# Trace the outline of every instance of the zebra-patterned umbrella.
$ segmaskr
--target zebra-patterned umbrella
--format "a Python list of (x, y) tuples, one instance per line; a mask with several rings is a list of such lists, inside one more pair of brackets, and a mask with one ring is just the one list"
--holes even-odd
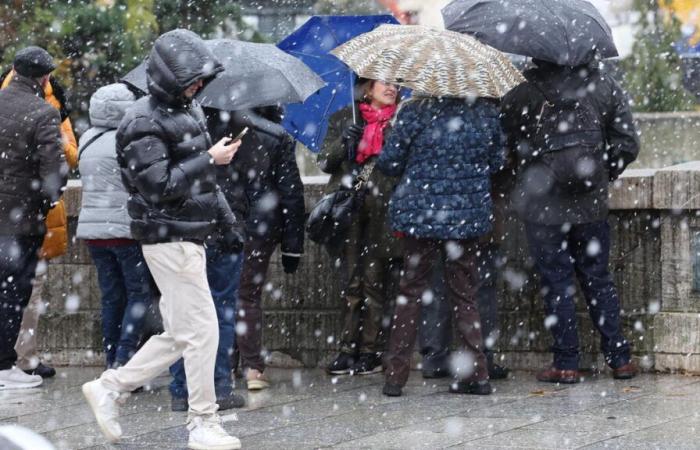
[(500, 98), (525, 79), (504, 54), (493, 48), (481, 43), (472, 37), (449, 31), (442, 31), (420, 26), (396, 25), (383, 25), (372, 31), (361, 35), (338, 47), (331, 52), (362, 77), (395, 83), (409, 88), (423, 95), (442, 97), (481, 97)]

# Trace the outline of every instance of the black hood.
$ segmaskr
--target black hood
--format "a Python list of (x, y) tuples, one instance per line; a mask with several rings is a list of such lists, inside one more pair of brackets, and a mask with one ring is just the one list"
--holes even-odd
[(565, 100), (566, 101), (576, 101), (590, 94), (591, 85), (600, 74), (599, 70), (596, 65), (585, 65), (574, 67), (558, 65), (542, 61), (536, 61), (537, 66), (525, 72), (524, 75), (527, 80), (538, 88), (550, 102)]
[(155, 43), (147, 61), (148, 87), (150, 94), (162, 101), (172, 105), (185, 104), (189, 102), (182, 94), (186, 88), (196, 81), (210, 79), (225, 69), (207, 47), (204, 41), (196, 34), (190, 31), (182, 29), (176, 29), (160, 36)]

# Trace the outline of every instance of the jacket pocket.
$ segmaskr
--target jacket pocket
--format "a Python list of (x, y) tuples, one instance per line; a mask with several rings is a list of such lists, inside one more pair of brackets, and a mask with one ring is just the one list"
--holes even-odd
[(179, 242), (178, 244), (182, 253), (181, 273), (202, 273), (205, 269), (206, 260), (204, 247), (201, 245), (188, 242)]

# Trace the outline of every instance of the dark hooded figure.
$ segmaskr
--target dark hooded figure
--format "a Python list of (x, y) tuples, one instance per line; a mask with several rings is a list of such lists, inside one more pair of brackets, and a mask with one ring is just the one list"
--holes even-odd
[(631, 362), (630, 347), (621, 330), (619, 299), (608, 266), (610, 243), (610, 230), (607, 222), (609, 182), (616, 179), (638, 155), (639, 143), (626, 94), (612, 77), (595, 66), (565, 67), (535, 60), (536, 68), (525, 72), (527, 82), (517, 87), (504, 98), (502, 105), (504, 129), (508, 136), (508, 146), (516, 166), (516, 185), (511, 197), (514, 208), (525, 223), (531, 253), (541, 278), (547, 316), (545, 325), (552, 330), (554, 360), (552, 366), (537, 375), (541, 382), (578, 383), (579, 347), (574, 296), (577, 277), (593, 322), (601, 334), (601, 345), (607, 364), (612, 368), (614, 378), (631, 379), (638, 371)]
[(104, 435), (112, 442), (120, 440), (121, 430), (118, 420), (118, 397), (141, 387), (183, 356), (187, 376), (189, 448), (198, 449), (218, 448), (233, 449), (240, 448), (240, 441), (224, 432), (216, 413), (218, 408), (215, 392), (215, 363), (219, 338), (217, 314), (207, 280), (204, 242), (214, 236), (221, 236), (220, 245), (228, 254), (240, 253), (243, 243), (242, 223), (237, 221), (217, 183), (215, 166), (229, 164), (241, 143), (223, 139), (213, 146), (207, 129), (203, 111), (193, 97), (204, 84), (223, 68), (198, 35), (187, 30), (175, 30), (158, 37), (147, 61), (149, 95), (137, 101), (122, 120), (117, 133), (117, 153), (124, 185), (130, 195), (128, 205), (133, 238), (141, 242), (144, 258), (161, 293), (160, 307), (165, 332), (150, 338), (125, 366), (105, 371), (99, 379), (85, 384), (82, 389)]
[(215, 112), (209, 115), (209, 125), (213, 136), (236, 135), (247, 127), (249, 131), (234, 163), (229, 183), (222, 184), (222, 188), (236, 197), (245, 196), (248, 206), (246, 213), (247, 234), (237, 307), (237, 340), (242, 366), (246, 371), (247, 386), (249, 390), (260, 390), (269, 387), (269, 380), (264, 373), (265, 365), (262, 344), (263, 316), (261, 300), (269, 263), (276, 248), (280, 244), (282, 263), (285, 273), (292, 274), (297, 270), (303, 251), (305, 210), (303, 185), (295, 157), (295, 143), (281, 125), (282, 109), (275, 106), (232, 112)]

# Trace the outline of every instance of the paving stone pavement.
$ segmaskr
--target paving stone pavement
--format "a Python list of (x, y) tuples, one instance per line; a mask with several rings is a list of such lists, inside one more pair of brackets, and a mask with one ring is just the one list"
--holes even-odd
[[(258, 393), (246, 393), (248, 404), (245, 409), (221, 412), (225, 429), (242, 439), (243, 449), (430, 449), (453, 448), (476, 449), (700, 449), (700, 378), (675, 375), (645, 375), (630, 381), (615, 381), (603, 374), (573, 387), (537, 383), (531, 373), (517, 372), (508, 380), (494, 382), (495, 394), (485, 397), (449, 394), (447, 380), (423, 380), (418, 372), (413, 373), (402, 398), (388, 398), (381, 395), (383, 376), (377, 375), (358, 377), (328, 377), (319, 370), (293, 370), (269, 369), (274, 388)], [(121, 445), (111, 446), (105, 443), (80, 392), (80, 384), (98, 375), (99, 368), (60, 368), (58, 375), (39, 389), (0, 392), (0, 424), (19, 424), (42, 434), (60, 449), (183, 449), (186, 443), (185, 413), (170, 413), (166, 376), (155, 379), (149, 391), (133, 395), (122, 409), (122, 421), (125, 437)]]

